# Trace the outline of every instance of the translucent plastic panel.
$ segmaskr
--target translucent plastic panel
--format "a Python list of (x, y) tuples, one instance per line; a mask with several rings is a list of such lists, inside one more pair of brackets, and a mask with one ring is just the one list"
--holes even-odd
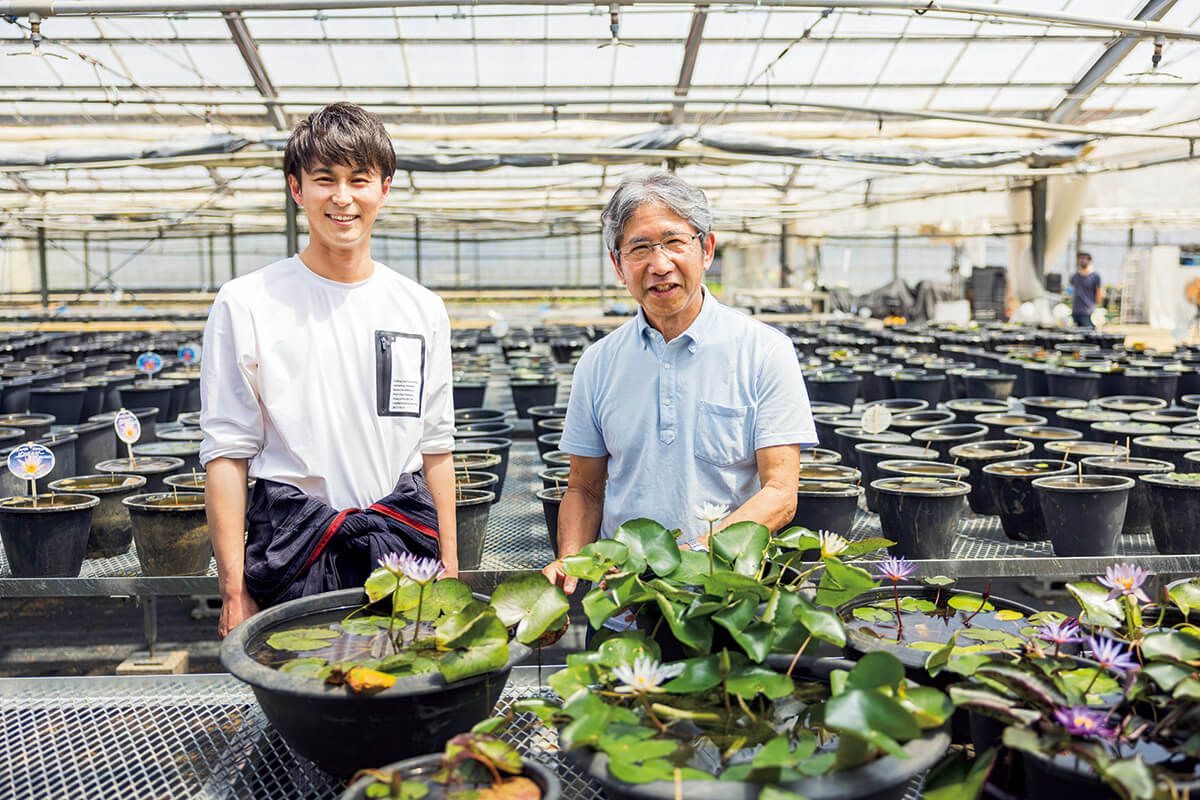
[(906, 12), (864, 9), (860, 11), (856, 10), (842, 10), (834, 12), (834, 16), (819, 25), (817, 30), (828, 35), (829, 31), (825, 26), (836, 20), (838, 34), (846, 35), (871, 33), (898, 34), (904, 29), (905, 24), (912, 20), (913, 14)]
[(618, 48), (615, 53), (616, 62), (612, 83), (620, 85), (662, 85), (673, 86), (677, 83), (682, 56), (682, 47), (674, 46), (640, 45), (634, 49)]
[(483, 83), (491, 85), (540, 86), (546, 82), (544, 63), (545, 49), (544, 45), (528, 45), (484, 44), (480, 43), (476, 48), (478, 55), (480, 73)]
[[(880, 82), (885, 84), (926, 83), (938, 81), (948, 72), (954, 60), (962, 50), (964, 45), (952, 43), (906, 43), (901, 41), (893, 50), (879, 77)], [(889, 47), (881, 42), (880, 47)]]
[[(0, 58), (5, 67), (0, 73), (0, 82), (8, 86), (46, 86), (59, 85), (61, 81), (54, 68), (67, 63), (59, 59), (24, 54), (31, 52), (31, 46), (26, 42), (18, 42), (6, 41), (0, 44)], [(11, 56), (15, 53), (22, 55)]]
[[(558, 85), (595, 85), (599, 87), (607, 86), (610, 82), (614, 48), (599, 49), (591, 45), (555, 45), (546, 47), (548, 65), (547, 84), (552, 87)], [(643, 46), (639, 46), (629, 52), (640, 53)], [(674, 83), (674, 75), (670, 82)]]
[(403, 86), (408, 80), (404, 69), (402, 48), (397, 45), (388, 46), (362, 45), (334, 45), (333, 51), (338, 70), (344, 83), (349, 86)]
[(987, 109), (995, 94), (995, 90), (989, 89), (967, 88), (944, 88), (937, 90), (929, 104), (930, 109), (947, 110), (980, 111)]
[(1148, 109), (1157, 110), (1170, 108), (1184, 99), (1192, 87), (1187, 85), (1175, 85), (1173, 86), (1137, 86), (1126, 92), (1122, 93), (1115, 104), (1115, 108), (1119, 110)]
[[(1010, 71), (1014, 70), (1030, 47), (1026, 43), (992, 42), (979, 41), (971, 44), (946, 79), (946, 83), (1001, 82)], [(1047, 76), (1052, 80), (1070, 81), (1073, 76)]]
[(1134, 17), (1144, 4), (1138, 0), (1071, 0), (1067, 10), (1072, 13), (1098, 17), (1112, 17), (1128, 19)]
[(817, 89), (804, 90), (794, 95), (789, 94), (789, 98), (793, 96), (808, 102), (860, 106), (867, 103), (867, 90), (845, 89)]
[[(687, 12), (671, 11), (639, 11), (639, 13), (629, 13), (623, 9), (620, 19), (620, 35), (635, 37), (657, 36), (679, 37), (681, 46), (686, 37), (691, 23), (692, 14)], [(706, 32), (709, 31), (706, 21)]]
[(413, 7), (396, 9), (401, 36), (414, 38), (429, 37), (447, 37), (470, 38), (472, 34), (472, 22), (461, 9), (447, 8), (432, 8)]
[(778, 30), (784, 20), (792, 15), (774, 14), (767, 11), (730, 7), (721, 11), (710, 11), (706, 22), (705, 37), (736, 38), (751, 40), (755, 39), (764, 33), (771, 35), (787, 35)]
[(991, 108), (997, 110), (1010, 111), (1039, 110), (1048, 111), (1056, 106), (1064, 96), (1064, 91), (1057, 89), (1038, 89), (1004, 88), (995, 93), (991, 103)]
[[(885, 45), (865, 44), (831, 43), (827, 48), (818, 70), (811, 79), (818, 84), (870, 83), (876, 81), (885, 62), (889, 48)], [(790, 80), (797, 82), (802, 82), (807, 80), (802, 74), (794, 74)], [(790, 74), (777, 69), (781, 74)]]
[(474, 85), (478, 81), (487, 81), (488, 77), (477, 60), (475, 48), (469, 45), (407, 45), (406, 49), (410, 74), (410, 80), (413, 86), (455, 86)]
[[(115, 57), (112, 48), (101, 45), (75, 46), (76, 51), (89, 55), (117, 73), (100, 68), (98, 78), (96, 68), (73, 55), (65, 59), (53, 58), (15, 57), (0, 62), (4, 69), (0, 69), (0, 77), (7, 82), (10, 78), (10, 70), (19, 74), (36, 62), (41, 62), (60, 77), (63, 85), (72, 86), (126, 85), (130, 82), (123, 75), (125, 71)], [(11, 46), (10, 52), (30, 51), (29, 44)], [(51, 53), (64, 53), (66, 52), (48, 45), (44, 52)]]
[(299, 37), (316, 39), (321, 37), (321, 28), (311, 14), (300, 14), (296, 12), (271, 12), (255, 11), (244, 13), (246, 25), (252, 36), (257, 38), (275, 36)]
[(218, 14), (190, 14), (185, 17), (172, 17), (172, 24), (179, 36), (191, 38), (195, 37), (214, 38), (228, 40), (230, 35), (228, 27), (224, 19)]
[(1170, 9), (1161, 21), (1162, 23), (1179, 27), (1195, 28), (1200, 25), (1200, 9), (1196, 8), (1193, 4), (1182, 3), (1175, 6)]
[(361, 9), (352, 11), (353, 16), (349, 15), (350, 10), (346, 10), (342, 16), (334, 16), (335, 12), (327, 12), (330, 16), (320, 24), (328, 37), (336, 39), (342, 37), (350, 38), (361, 37), (368, 37), (372, 38), (393, 36), (396, 32), (395, 20), (390, 11), (381, 9), (365, 10)]
[(179, 86), (199, 85), (205, 82), (204, 75), (190, 61), (182, 45), (160, 45), (152, 47), (137, 45), (120, 45), (121, 59), (129, 69), (134, 80), (143, 85), (156, 85)]
[[(549, 8), (547, 16), (548, 26), (548, 35), (552, 37), (587, 37), (606, 38), (610, 35), (608, 29), (609, 19), (605, 9), (597, 6), (591, 9), (579, 8)], [(636, 10), (625, 7), (622, 16), (632, 16)]]
[(174, 36), (175, 32), (169, 19), (160, 15), (148, 15), (133, 17), (95, 17), (95, 23), (104, 36), (112, 37), (161, 38)]
[(1107, 79), (1107, 83), (1131, 83), (1164, 81), (1177, 82), (1179, 78), (1171, 78), (1170, 74), (1181, 76), (1182, 79), (1194, 83), (1200, 80), (1200, 43), (1173, 41), (1166, 43), (1163, 52), (1163, 59), (1158, 68), (1159, 75), (1144, 75), (1151, 71), (1153, 47), (1151, 42), (1141, 42), (1134, 47)]
[(185, 50), (194, 62), (208, 84), (226, 87), (248, 87), (253, 85), (253, 80), (237, 48), (231, 42), (222, 44), (188, 45)]
[(322, 44), (304, 45), (268, 45), (264, 44), (259, 47), (260, 54), (274, 85), (278, 87), (285, 86), (333, 86), (339, 83), (328, 48)]
[(1087, 43), (1053, 42), (1038, 42), (1011, 78), (1014, 82), (1043, 82), (1049, 80), (1059, 80), (1069, 83), (1073, 83), (1083, 76), (1105, 49), (1103, 45)]
[(871, 91), (868, 99), (869, 105), (892, 109), (904, 109), (921, 110), (926, 107), (933, 95), (934, 90), (928, 89), (877, 88)]
[[(43, 20), (42, 34), (49, 41), (56, 38), (81, 37), (95, 37), (103, 35), (118, 35), (109, 29), (102, 33), (94, 22), (92, 17), (66, 17), (54, 16)], [(14, 36), (19, 37), (24, 34), (23, 30), (15, 25), (0, 25), (0, 36), (7, 38)]]
[[(766, 54), (773, 49), (765, 45), (757, 47), (750, 44), (713, 44), (705, 42), (700, 47), (692, 80), (693, 86), (714, 85), (727, 85), (731, 83), (739, 83), (755, 75), (776, 53)], [(799, 50), (795, 57), (801, 58), (807, 55), (815, 60), (815, 50), (797, 46), (793, 51)]]

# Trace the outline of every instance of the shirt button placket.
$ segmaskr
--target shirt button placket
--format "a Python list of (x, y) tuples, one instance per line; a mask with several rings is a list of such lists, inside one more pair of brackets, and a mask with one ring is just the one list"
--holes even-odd
[(660, 411), (662, 422), (660, 433), (660, 439), (664, 444), (672, 444), (675, 439), (675, 408), (673, 400), (675, 393), (675, 377), (672, 363), (669, 360), (669, 349), (660, 362), (660, 395), (661, 406)]

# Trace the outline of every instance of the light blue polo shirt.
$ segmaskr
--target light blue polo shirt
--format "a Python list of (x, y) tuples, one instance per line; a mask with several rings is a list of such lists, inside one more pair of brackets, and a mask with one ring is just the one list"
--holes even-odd
[(788, 336), (720, 303), (705, 289), (701, 311), (688, 329), (669, 343), (648, 323), (640, 307), (636, 317), (585, 350), (576, 367), (560, 449), (572, 455), (609, 458), (601, 535), (607, 537), (625, 520), (646, 516), (682, 533), (685, 542), (708, 531), (708, 526), (694, 517), (693, 508), (705, 502), (724, 504), (735, 510), (760, 489), (755, 450), (788, 443), (812, 446), (818, 442), (799, 363)]

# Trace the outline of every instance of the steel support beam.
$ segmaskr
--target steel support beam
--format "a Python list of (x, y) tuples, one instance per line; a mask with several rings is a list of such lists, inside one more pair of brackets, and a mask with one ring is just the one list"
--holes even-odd
[(256, 43), (249, 31), (240, 11), (227, 11), (223, 15), (234, 41), (251, 75), (257, 89), (266, 101), (268, 112), (268, 119), (277, 130), (286, 131), (290, 126), (278, 102), (278, 96), (261, 57)]
[(415, 250), (414, 254), (415, 264), (415, 279), (417, 283), (422, 283), (422, 270), (421, 227), (421, 220), (419, 216), (414, 215), (414, 246)]
[(792, 271), (789, 259), (788, 244), (788, 234), (787, 221), (781, 223), (779, 240), (780, 266), (779, 288), (784, 289), (790, 287), (790, 279)]
[(891, 243), (891, 268), (893, 280), (899, 279), (900, 269), (900, 232), (897, 227), (893, 232)]
[(700, 45), (703, 40), (704, 30), (707, 18), (708, 5), (697, 5), (693, 13), (684, 47), (680, 71), (674, 93), (677, 100), (668, 116), (668, 122), (674, 122), (678, 114), (682, 113), (684, 106), (683, 100), (689, 95)]
[(39, 271), (39, 285), (42, 308), (48, 308), (49, 304), (48, 270), (47, 253), (46, 232), (44, 227), (39, 226), (37, 230), (37, 240)]
[[(1080, 116), (1083, 104), (1129, 54), (1141, 39), (1137, 36), (1126, 34), (1109, 46), (1078, 82), (1067, 93), (1066, 97), (1047, 115), (1047, 121), (1053, 123), (1071, 123)], [(1159, 21), (1175, 4), (1177, 0), (1148, 0), (1134, 19), (1145, 21)]]
[(298, 208), (293, 198), (289, 187), (285, 186), (285, 215), (286, 257), (294, 256), (299, 252), (298, 235), (298, 226), (297, 222)]
[(1047, 179), (1035, 179), (1030, 187), (1031, 195), (1031, 243), (1034, 272), (1040, 286), (1044, 286), (1045, 262), (1047, 238), (1047, 222), (1046, 218), (1047, 204)]
[(237, 277), (236, 256), (236, 239), (234, 225), (230, 223), (227, 228), (228, 249), (229, 257), (229, 279), (232, 280)]

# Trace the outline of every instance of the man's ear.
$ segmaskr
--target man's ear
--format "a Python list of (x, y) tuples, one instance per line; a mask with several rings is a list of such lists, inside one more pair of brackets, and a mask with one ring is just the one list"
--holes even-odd
[(286, 178), (289, 190), (293, 200), (298, 205), (302, 205), (302, 198), (301, 183), (294, 175), (288, 174)]
[(626, 279), (623, 273), (616, 255), (615, 253), (609, 252), (609, 258), (612, 263), (621, 285), (627, 287)]
[(390, 188), (393, 179), (392, 176), (387, 176), (382, 179), (382, 192), (381, 199), (385, 200), (389, 197)]

